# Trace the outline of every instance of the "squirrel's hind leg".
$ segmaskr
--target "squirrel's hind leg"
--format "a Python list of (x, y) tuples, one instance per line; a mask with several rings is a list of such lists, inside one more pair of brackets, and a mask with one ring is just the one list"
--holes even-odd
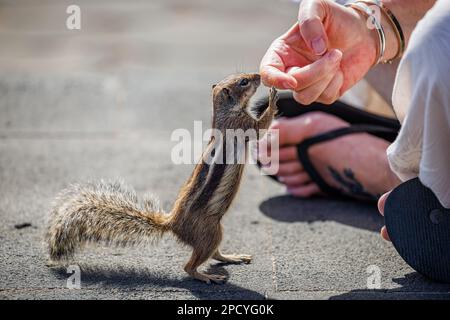
[(211, 255), (210, 253), (204, 252), (194, 249), (194, 250), (190, 259), (185, 266), (184, 269), (189, 275), (198, 280), (205, 282), (209, 284), (212, 282), (222, 284), (226, 281), (226, 276), (221, 275), (217, 275), (202, 273), (197, 270), (199, 266), (208, 260)]
[(214, 254), (212, 258), (218, 261), (226, 263), (230, 263), (237, 264), (244, 263), (248, 264), (252, 261), (252, 257), (251, 255), (241, 254), (222, 254), (218, 249), (215, 254)]

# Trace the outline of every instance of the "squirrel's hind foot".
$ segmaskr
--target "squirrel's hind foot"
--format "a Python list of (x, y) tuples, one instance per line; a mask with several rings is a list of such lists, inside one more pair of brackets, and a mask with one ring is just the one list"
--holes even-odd
[(46, 261), (45, 266), (46, 266), (50, 268), (57, 268), (62, 266), (65, 264), (61, 261), (58, 261), (50, 259)]
[(252, 255), (242, 254), (230, 254), (228, 255), (217, 252), (213, 257), (215, 260), (226, 263), (239, 264), (243, 263), (247, 264), (251, 263), (252, 259)]
[(189, 272), (189, 275), (196, 279), (206, 283), (207, 284), (211, 284), (209, 283), (213, 282), (217, 284), (223, 284), (226, 282), (227, 278), (226, 276), (222, 275), (207, 274), (196, 271), (191, 271), (193, 272)]

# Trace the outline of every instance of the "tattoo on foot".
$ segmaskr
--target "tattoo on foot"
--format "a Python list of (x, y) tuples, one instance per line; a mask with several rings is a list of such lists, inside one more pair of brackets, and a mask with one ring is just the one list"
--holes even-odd
[(335, 181), (339, 183), (344, 189), (345, 193), (358, 197), (371, 200), (377, 200), (379, 197), (379, 195), (375, 195), (368, 192), (360, 182), (359, 182), (354, 173), (350, 168), (345, 168), (342, 174), (332, 167), (328, 165), (328, 169)]

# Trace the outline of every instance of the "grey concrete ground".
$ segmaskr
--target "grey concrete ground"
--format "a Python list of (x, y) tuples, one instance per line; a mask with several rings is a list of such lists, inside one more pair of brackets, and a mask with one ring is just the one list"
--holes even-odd
[[(254, 263), (247, 265), (222, 265), (211, 262), (205, 267), (230, 276), (227, 284), (208, 286), (187, 278), (182, 268), (190, 253), (170, 238), (165, 238), (157, 245), (130, 249), (94, 247), (80, 253), (76, 260), (81, 268), (81, 290), (66, 289), (66, 269), (51, 270), (45, 266), (46, 252), (42, 240), (52, 199), (60, 189), (72, 182), (118, 177), (135, 187), (139, 194), (150, 191), (159, 195), (166, 209), (170, 208), (179, 187), (192, 169), (192, 165), (174, 165), (169, 155), (174, 144), (170, 138), (174, 128), (192, 129), (195, 119), (210, 123), (210, 85), (228, 74), (237, 71), (256, 71), (260, 58), (271, 41), (295, 20), (296, 5), (282, 0), (220, 1), (154, 0), (150, 1), (76, 0), (82, 11), (82, 29), (78, 31), (65, 30), (67, 1), (1, 0), (0, 5), (0, 244), (0, 299), (235, 299), (351, 299), (450, 298), (449, 287), (430, 282), (416, 273), (400, 259), (390, 244), (382, 241), (377, 233), (383, 222), (373, 205), (333, 200), (299, 200), (285, 196), (282, 187), (261, 176), (254, 167), (249, 167), (236, 202), (225, 219), (224, 251), (254, 254)], [(381, 288), (376, 290), (366, 288), (371, 264), (380, 269)], [(32, 225), (19, 228), (24, 222)]]

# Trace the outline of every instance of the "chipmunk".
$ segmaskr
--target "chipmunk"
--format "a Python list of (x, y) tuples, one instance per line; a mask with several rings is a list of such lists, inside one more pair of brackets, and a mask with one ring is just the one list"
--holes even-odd
[[(222, 230), (221, 219), (230, 206), (237, 192), (242, 176), (245, 162), (232, 164), (215, 161), (207, 161), (207, 157), (218, 157), (220, 148), (223, 152), (226, 146), (225, 141), (219, 141), (213, 136), (190, 177), (181, 189), (170, 213), (165, 213), (157, 200), (150, 196), (140, 203), (134, 192), (126, 189), (119, 183), (101, 183), (82, 185), (75, 185), (63, 190), (57, 199), (51, 215), (47, 236), (50, 259), (54, 263), (71, 257), (79, 247), (88, 242), (103, 242), (116, 245), (130, 245), (157, 238), (168, 232), (172, 232), (180, 242), (192, 247), (192, 254), (184, 269), (193, 278), (209, 283), (223, 283), (226, 279), (223, 275), (206, 274), (198, 271), (199, 266), (210, 258), (227, 263), (250, 263), (252, 256), (243, 254), (229, 255), (222, 254), (219, 248), (222, 238)], [(260, 76), (256, 74), (238, 74), (229, 76), (213, 87), (213, 110), (212, 127), (224, 133), (226, 129), (253, 129), (257, 131), (268, 128), (276, 112), (276, 90), (271, 88), (268, 107), (258, 119), (249, 112), (249, 101), (260, 84)]]

